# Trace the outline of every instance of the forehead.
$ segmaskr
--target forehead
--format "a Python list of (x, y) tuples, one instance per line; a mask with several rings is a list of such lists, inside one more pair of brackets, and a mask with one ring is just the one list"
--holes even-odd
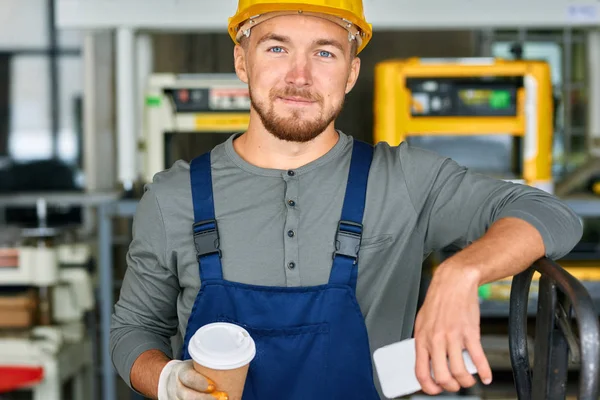
[(319, 40), (330, 39), (338, 41), (345, 47), (350, 45), (348, 38), (348, 31), (333, 22), (326, 19), (313, 16), (299, 15), (295, 14), (274, 17), (258, 25), (252, 29), (251, 37), (253, 42), (257, 42), (266, 35), (275, 34), (279, 36), (286, 36), (293, 42), (297, 43), (306, 42), (311, 43)]

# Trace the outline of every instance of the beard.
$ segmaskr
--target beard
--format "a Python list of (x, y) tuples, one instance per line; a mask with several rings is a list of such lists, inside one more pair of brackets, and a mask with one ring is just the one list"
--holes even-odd
[[(285, 141), (303, 143), (311, 141), (317, 137), (337, 118), (343, 107), (343, 101), (327, 112), (323, 108), (323, 98), (319, 95), (306, 90), (291, 87), (287, 87), (282, 90), (271, 89), (269, 93), (270, 104), (268, 105), (263, 102), (257, 101), (249, 87), (249, 91), (252, 108), (254, 108), (259, 116), (265, 129), (278, 139)], [(303, 117), (304, 110), (292, 110), (290, 116), (284, 117), (277, 115), (274, 109), (274, 104), (278, 97), (300, 97), (307, 100), (316, 102), (320, 107), (320, 111), (317, 117), (313, 119)]]

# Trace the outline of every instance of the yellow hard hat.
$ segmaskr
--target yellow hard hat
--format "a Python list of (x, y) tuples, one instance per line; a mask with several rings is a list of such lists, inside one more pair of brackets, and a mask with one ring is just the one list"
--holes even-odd
[(237, 44), (241, 35), (249, 35), (250, 28), (274, 16), (288, 14), (297, 14), (312, 15), (323, 17), (336, 23), (349, 31), (349, 38), (356, 39), (358, 44), (357, 53), (361, 52), (370, 40), (372, 36), (372, 26), (365, 19), (362, 0), (243, 0), (239, 0), (236, 14), (228, 20), (228, 31), (233, 41)]

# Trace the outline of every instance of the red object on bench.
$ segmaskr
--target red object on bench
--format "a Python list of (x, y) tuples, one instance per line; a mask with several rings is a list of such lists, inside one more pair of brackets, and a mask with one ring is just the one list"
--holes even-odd
[(31, 386), (43, 381), (43, 368), (35, 366), (0, 366), (0, 393), (6, 393)]

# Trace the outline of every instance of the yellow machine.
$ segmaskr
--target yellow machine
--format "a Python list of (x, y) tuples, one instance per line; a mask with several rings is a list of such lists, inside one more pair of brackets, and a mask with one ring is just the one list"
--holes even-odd
[(380, 62), (376, 67), (375, 78), (374, 137), (375, 143), (383, 141), (395, 146), (405, 140), (412, 145), (430, 149), (444, 155), (451, 157), (461, 164), (483, 173), (504, 179), (522, 182), (553, 193), (552, 165), (553, 101), (550, 67), (547, 63), (539, 61), (513, 61), (483, 58), (451, 59), (413, 59)]
[[(484, 58), (448, 59), (412, 59), (390, 60), (379, 63), (375, 69), (374, 141), (397, 145), (404, 141), (412, 146), (424, 148), (449, 157), (473, 170), (499, 178), (524, 183), (553, 193), (552, 153), (554, 109), (550, 66), (545, 62), (524, 60), (514, 61)], [(582, 257), (565, 258), (558, 261), (560, 265), (581, 281), (593, 293), (600, 289), (600, 265), (598, 260)], [(512, 277), (483, 286), (480, 290), (481, 300), (508, 301)], [(449, 254), (443, 251), (429, 259), (433, 271)], [(496, 316), (506, 310), (482, 307), (482, 315)], [(531, 297), (536, 298), (539, 273), (533, 279)]]

